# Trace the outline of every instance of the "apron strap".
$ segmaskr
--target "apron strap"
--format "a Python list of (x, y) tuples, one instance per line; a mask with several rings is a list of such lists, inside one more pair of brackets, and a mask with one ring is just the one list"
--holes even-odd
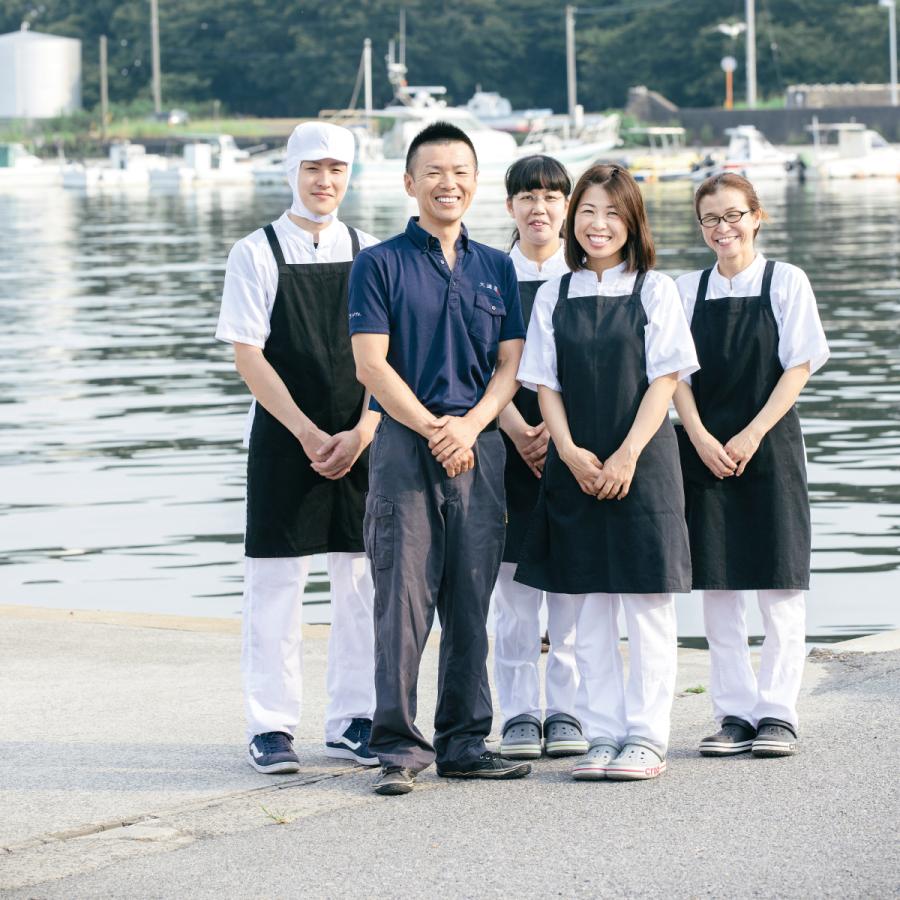
[(347, 226), (351, 241), (352, 253), (352, 260), (356, 258), (360, 250), (360, 243), (357, 231), (352, 226)]
[(762, 300), (771, 306), (770, 289), (774, 270), (775, 262), (774, 260), (767, 260), (766, 262), (762, 284), (761, 293)]
[(568, 272), (561, 278), (558, 296), (558, 303), (568, 298), (569, 287), (572, 277), (573, 272)]
[(708, 268), (702, 272), (701, 278), (699, 283), (695, 302), (695, 306), (699, 306), (704, 301), (706, 297), (709, 279), (713, 268)]
[(274, 257), (279, 268), (283, 267), (286, 265), (282, 250), (273, 226), (272, 224), (268, 224), (263, 229), (266, 236)]
[(642, 270), (638, 272), (632, 291), (632, 296), (640, 296), (646, 275), (646, 271)]

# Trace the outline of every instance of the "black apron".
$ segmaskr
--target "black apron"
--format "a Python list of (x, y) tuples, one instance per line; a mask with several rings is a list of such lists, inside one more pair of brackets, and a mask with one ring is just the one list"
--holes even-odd
[[(690, 562), (677, 443), (668, 415), (639, 457), (629, 494), (622, 500), (599, 500), (583, 493), (551, 442), (540, 486), (539, 500), (524, 542), (516, 580), (557, 593), (661, 593), (690, 591)], [(618, 449), (632, 426), (647, 387), (644, 329), (648, 322), (640, 297), (645, 273), (638, 273), (631, 295), (567, 297), (571, 274), (563, 277), (553, 318), (558, 374), (571, 433), (576, 445), (593, 451), (602, 462)]]
[[(364, 390), (356, 378), (348, 327), (348, 282), (352, 261), (317, 264), (286, 264), (274, 228), (269, 224), (264, 230), (278, 266), (278, 285), (271, 316), (271, 331), (262, 353), (287, 386), (295, 402), (318, 427), (330, 435), (356, 427), (363, 409)], [(298, 557), (323, 552), (363, 552), (362, 526), (367, 479), (367, 451), (362, 454), (348, 474), (337, 481), (327, 480), (314, 471), (299, 441), (272, 415), (257, 402), (251, 433), (247, 474), (247, 514), (245, 550), (248, 557)], [(354, 229), (348, 227), (354, 259), (359, 251), (359, 238)]]
[[(763, 439), (740, 477), (716, 478), (702, 462), (683, 429), (678, 429), (686, 498), (686, 513), (691, 545), (694, 588), (714, 590), (777, 589), (807, 590), (810, 581), (811, 530), (804, 447), (797, 410), (793, 406)], [(711, 268), (702, 272), (691, 325), (701, 369), (692, 376), (692, 389), (703, 426), (723, 445), (750, 423), (766, 403), (784, 371), (778, 356), (779, 335), (771, 304), (770, 288), (775, 263), (766, 261), (761, 296), (706, 299)]]
[[(502, 562), (519, 562), (521, 546), (530, 518), (538, 498), (540, 479), (536, 478), (519, 453), (514, 443), (505, 432), (501, 432), (506, 448), (505, 486), (507, 502), (507, 529)], [(529, 425), (539, 425), (542, 419), (536, 392), (526, 388), (520, 388), (513, 399), (514, 405)], [(524, 322), (527, 329), (537, 291), (545, 281), (519, 281), (518, 285)]]

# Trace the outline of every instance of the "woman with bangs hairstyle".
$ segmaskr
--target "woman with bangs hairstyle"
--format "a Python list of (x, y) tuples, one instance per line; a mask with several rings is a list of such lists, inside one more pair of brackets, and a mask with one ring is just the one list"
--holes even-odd
[[(548, 756), (581, 755), (588, 749), (579, 722), (574, 716), (574, 699), (578, 679), (574, 653), (575, 607), (567, 594), (546, 594), (549, 649), (546, 670), (546, 710), (541, 703), (539, 662), (541, 653), (540, 611), (545, 592), (513, 581), (524, 533), (536, 502), (549, 439), (535, 392), (521, 388), (499, 418), (507, 453), (505, 475), (507, 526), (503, 559), (494, 592), (495, 626), (494, 665), (495, 684), (503, 721), (500, 754), (509, 759), (539, 759), (543, 748)], [(506, 173), (507, 210), (516, 224), (510, 256), (515, 266), (524, 319), (527, 327), (536, 293), (545, 282), (567, 272), (562, 235), (572, 182), (564, 166), (552, 157), (537, 155), (517, 160)]]
[[(691, 591), (690, 561), (677, 442), (667, 411), (678, 381), (698, 369), (694, 346), (673, 280), (652, 270), (655, 253), (641, 194), (629, 172), (615, 165), (596, 165), (583, 174), (574, 189), (567, 217), (565, 253), (571, 272), (542, 286), (536, 296), (518, 380), (537, 389), (541, 410), (551, 436), (538, 502), (523, 547), (515, 579), (543, 590), (573, 595), (577, 610), (575, 649), (580, 679), (576, 695), (576, 713), (590, 742), (589, 752), (572, 770), (576, 780), (653, 778), (665, 771), (677, 658), (674, 593)], [(624, 681), (617, 618), (620, 607), (624, 610), (629, 644), (630, 670), (627, 686)]]
[[(719, 731), (700, 741), (699, 750), (703, 756), (727, 756), (750, 752), (757, 757), (790, 756), (796, 751), (798, 698), (806, 653), (805, 606), (810, 575), (811, 529), (804, 444), (795, 403), (811, 374), (827, 362), (829, 351), (809, 279), (799, 267), (766, 259), (754, 246), (765, 214), (751, 182), (734, 172), (707, 178), (696, 191), (694, 209), (703, 239), (716, 256), (716, 265), (681, 276), (677, 283), (703, 368), (693, 379), (678, 386), (674, 400), (684, 428), (679, 434), (693, 564), (693, 587), (703, 591), (704, 624), (710, 650), (711, 697)], [(746, 620), (746, 591), (755, 591), (765, 631), (758, 676), (751, 665)]]

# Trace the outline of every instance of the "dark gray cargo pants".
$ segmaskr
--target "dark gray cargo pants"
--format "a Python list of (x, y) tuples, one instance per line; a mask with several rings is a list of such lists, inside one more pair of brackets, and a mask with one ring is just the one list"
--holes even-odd
[[(475, 445), (476, 468), (450, 479), (421, 436), (385, 415), (370, 449), (369, 489), (364, 527), (367, 552), (372, 565), (375, 585), (375, 672), (376, 702), (370, 746), (384, 765), (399, 765), (419, 771), (437, 759), (440, 764), (469, 761), (483, 753), (493, 714), (486, 665), (488, 646), (486, 623), (490, 597), (499, 569), (505, 536), (504, 445), (498, 430), (481, 433)], [(415, 725), (420, 660), (437, 610), (441, 622), (441, 635), (434, 747)]]

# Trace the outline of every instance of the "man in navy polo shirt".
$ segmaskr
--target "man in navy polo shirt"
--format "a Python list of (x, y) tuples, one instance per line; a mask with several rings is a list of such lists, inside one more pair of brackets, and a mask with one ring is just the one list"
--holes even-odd
[[(419, 216), (411, 219), (404, 233), (360, 253), (352, 269), (349, 292), (350, 329), (358, 379), (371, 391), (375, 407), (384, 414), (370, 451), (370, 478), (364, 532), (375, 581), (376, 704), (370, 746), (383, 765), (374, 789), (384, 795), (410, 792), (416, 774), (436, 759), (438, 775), (454, 777), (513, 778), (529, 774), (530, 764), (506, 762), (484, 747), (493, 719), (486, 665), (488, 645), (486, 622), (490, 596), (499, 568), (505, 535), (504, 446), (495, 421), (517, 389), (515, 378), (525, 336), (514, 267), (507, 255), (471, 240), (461, 221), (475, 194), (478, 162), (471, 140), (455, 126), (439, 122), (424, 129), (410, 144), (404, 179), (406, 192), (417, 200)], [(437, 609), (442, 627), (434, 746), (415, 727), (417, 681), (421, 657)]]

